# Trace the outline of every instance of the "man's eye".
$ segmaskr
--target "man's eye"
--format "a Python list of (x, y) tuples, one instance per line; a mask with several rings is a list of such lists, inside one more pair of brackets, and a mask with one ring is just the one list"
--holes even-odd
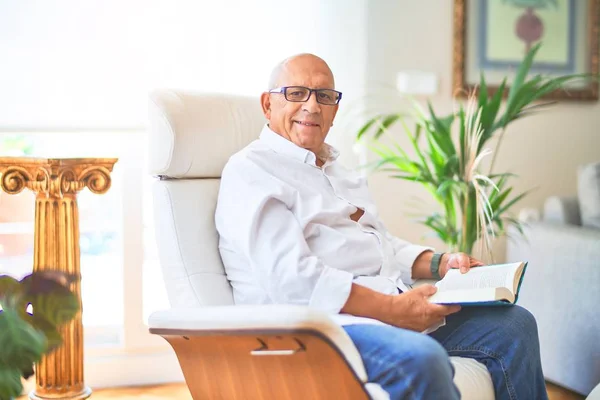
[(291, 94), (289, 95), (296, 96), (300, 96), (304, 93), (300, 91), (294, 91), (288, 94)]
[(319, 98), (325, 100), (332, 100), (332, 98), (329, 94), (325, 93), (319, 93)]

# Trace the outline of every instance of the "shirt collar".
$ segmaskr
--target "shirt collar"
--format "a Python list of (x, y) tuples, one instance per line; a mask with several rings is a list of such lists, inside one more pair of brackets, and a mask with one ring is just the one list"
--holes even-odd
[[(311, 151), (298, 146), (289, 140), (272, 131), (266, 123), (260, 135), (260, 140), (277, 153), (283, 154), (308, 164), (312, 165), (316, 165), (316, 159), (315, 154)], [(317, 155), (324, 163), (336, 161), (340, 153), (332, 146), (324, 142), (320, 154)]]

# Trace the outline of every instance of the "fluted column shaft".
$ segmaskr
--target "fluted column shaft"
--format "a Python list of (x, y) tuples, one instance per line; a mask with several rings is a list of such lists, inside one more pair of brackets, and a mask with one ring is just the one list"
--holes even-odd
[[(1, 188), (11, 194), (18, 193), (26, 187), (36, 192), (34, 243), (34, 271), (51, 270), (62, 271), (77, 277), (71, 287), (81, 303), (79, 229), (79, 220), (77, 200), (77, 193), (85, 187), (98, 194), (105, 193), (110, 187), (110, 173), (117, 159), (43, 159), (21, 158), (0, 158)], [(42, 359), (36, 366), (36, 388), (30, 395), (30, 399), (84, 399), (90, 396), (92, 390), (84, 385), (83, 362), (83, 325), (80, 311), (73, 320), (58, 329), (63, 339), (63, 344)]]
[[(44, 270), (48, 266), (56, 266), (54, 269), (70, 274), (79, 275), (80, 271), (79, 232), (78, 208), (76, 194), (67, 193), (61, 198), (47, 197), (45, 193), (38, 193), (36, 197), (35, 237), (34, 250), (34, 271)], [(59, 395), (71, 398), (84, 398), (90, 395), (91, 391), (84, 386), (83, 369), (83, 329), (80, 311), (73, 320), (58, 329), (63, 339), (63, 345), (42, 359), (36, 369), (36, 387), (35, 396), (39, 398), (52, 397)], [(79, 297), (81, 306), (81, 296), (80, 279), (76, 279), (70, 288)]]

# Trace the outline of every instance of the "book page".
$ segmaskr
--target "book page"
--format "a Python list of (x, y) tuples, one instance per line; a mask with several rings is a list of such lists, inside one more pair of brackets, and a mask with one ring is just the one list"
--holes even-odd
[(460, 290), (482, 288), (487, 288), (504, 287), (509, 288), (512, 292), (515, 273), (522, 263), (513, 263), (511, 264), (500, 264), (496, 265), (471, 268), (468, 273), (463, 274), (457, 269), (450, 270), (442, 280), (438, 281), (435, 285), (439, 291)]
[(504, 287), (500, 287), (498, 288), (482, 288), (466, 290), (465, 291), (457, 290), (439, 291), (429, 298), (430, 303), (443, 304), (473, 304), (485, 302), (506, 301), (511, 303), (514, 302), (515, 297), (509, 289)]

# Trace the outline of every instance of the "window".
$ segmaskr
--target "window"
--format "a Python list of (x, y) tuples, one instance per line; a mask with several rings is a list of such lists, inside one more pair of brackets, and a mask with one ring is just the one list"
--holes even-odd
[[(227, 0), (216, 2), (189, 0), (166, 2), (158, 0), (104, 1), (85, 2), (66, 0), (61, 9), (47, 2), (37, 2), (33, 5), (20, 2), (0, 2), (0, 52), (3, 56), (0, 82), (0, 155), (24, 155), (48, 157), (119, 157), (112, 174), (112, 186), (106, 194), (96, 195), (85, 190), (79, 194), (83, 319), (85, 330), (86, 382), (94, 387), (167, 381), (180, 376), (166, 370), (179, 370), (176, 359), (163, 340), (148, 333), (146, 322), (152, 311), (169, 307), (158, 261), (153, 228), (151, 180), (145, 169), (145, 132), (148, 92), (157, 88), (182, 88), (193, 91), (216, 91), (257, 96), (266, 87), (271, 67), (284, 57), (301, 52), (319, 52), (329, 34), (342, 31), (331, 26), (339, 7), (325, 15), (319, 15), (325, 4), (315, 0), (303, 1), (301, 15), (308, 15), (301, 28), (283, 26), (281, 16), (297, 11), (298, 5), (278, 0)], [(34, 195), (25, 190), (16, 197), (0, 193), (0, 272), (21, 276), (32, 270), (33, 249)], [(157, 349), (159, 362), (150, 362), (150, 355)], [(339, 49), (339, 40), (331, 39), (330, 48)], [(19, 127), (19, 132), (9, 132), (10, 127)], [(124, 373), (122, 365), (127, 365), (129, 373)]]
[[(123, 324), (123, 269), (122, 222), (123, 218), (121, 202), (124, 189), (121, 169), (117, 165), (112, 175), (111, 189), (103, 195), (96, 195), (86, 189), (78, 194), (80, 241), (80, 263), (82, 278), (81, 288), (83, 303), (82, 319), (86, 330), (86, 344), (95, 345), (118, 344)], [(35, 194), (26, 189), (17, 195), (0, 194), (0, 272), (19, 278), (33, 270), (33, 241), (35, 206)], [(83, 132), (72, 133), (0, 134), (0, 155), (43, 157), (106, 157), (114, 154), (119, 135), (111, 135)]]

